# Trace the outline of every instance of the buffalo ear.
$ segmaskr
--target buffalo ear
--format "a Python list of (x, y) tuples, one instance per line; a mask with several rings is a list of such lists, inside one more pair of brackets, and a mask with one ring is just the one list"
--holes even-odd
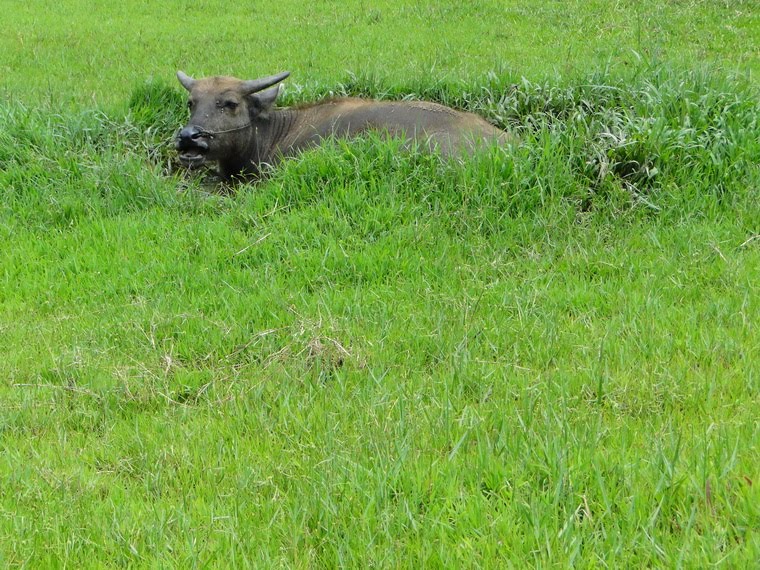
[(280, 91), (280, 85), (275, 86), (270, 88), (253, 94), (249, 96), (251, 113), (252, 116), (256, 116), (266, 118), (273, 107)]
[(182, 85), (187, 91), (191, 91), (196, 81), (196, 80), (181, 71), (177, 71), (177, 77), (179, 81)]

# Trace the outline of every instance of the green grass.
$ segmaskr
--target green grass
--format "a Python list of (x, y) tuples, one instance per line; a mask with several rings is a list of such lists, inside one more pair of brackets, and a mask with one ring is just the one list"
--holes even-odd
[[(476, 3), (472, 9), (418, 4), (277, 6), (257, 9), (254, 26), (233, 34), (220, 24), (244, 21), (237, 6), (165, 4), (84, 10), (69, 2), (66, 22), (54, 8), (6, 12), (15, 32), (0, 38), (8, 100), (0, 105), (0, 429), (0, 565), (13, 567), (192, 566), (230, 567), (751, 567), (760, 556), (759, 432), (760, 318), (760, 106), (754, 72), (758, 27), (754, 2)], [(334, 93), (392, 98), (423, 97), (480, 113), (520, 135), (519, 147), (458, 164), (398, 151), (397, 143), (372, 137), (349, 144), (338, 140), (285, 164), (263, 183), (239, 185), (229, 194), (177, 170), (167, 142), (184, 117), (183, 95), (170, 76), (176, 66), (192, 73), (264, 74), (289, 66), (300, 73), (283, 100), (294, 104)], [(204, 38), (249, 39), (239, 57), (220, 44), (202, 49), (182, 37), (187, 29)], [(514, 23), (513, 59), (489, 49), (503, 30), (495, 14)], [(11, 62), (35, 55), (39, 64), (20, 71)], [(697, 56), (717, 67), (678, 67)], [(345, 41), (328, 40), (331, 24), (346, 32)], [(110, 34), (111, 39), (100, 50), (83, 49)], [(53, 66), (58, 57), (70, 63), (68, 75)], [(252, 55), (269, 41), (263, 60)]]
[(81, 106), (118, 104), (127, 99), (136, 83), (150, 77), (172, 81), (177, 68), (196, 76), (230, 74), (245, 77), (268, 75), (287, 68), (294, 73), (290, 81), (299, 84), (332, 84), (344, 78), (346, 71), (373, 73), (392, 81), (431, 73), (435, 78), (476, 79), (494, 70), (537, 79), (566, 77), (611, 65), (626, 68), (664, 62), (680, 67), (707, 62), (728, 72), (760, 73), (760, 6), (756, 0), (597, 0), (535, 1), (527, 0), (472, 0), (466, 3), (453, 2), (328, 0), (311, 3), (287, 0), (267, 4), (210, 0), (194, 3), (177, 0), (157, 3), (98, 3), (70, 0), (53, 3), (31, 0), (6, 7), (3, 20), (8, 32), (0, 36), (0, 85), (9, 97), (58, 106), (74, 102)]

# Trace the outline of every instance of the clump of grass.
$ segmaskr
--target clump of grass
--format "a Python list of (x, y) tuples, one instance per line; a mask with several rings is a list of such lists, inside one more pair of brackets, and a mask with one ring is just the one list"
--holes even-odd
[(29, 109), (20, 104), (11, 104), (0, 109), (0, 141), (3, 149), (0, 153), (0, 210), (4, 216), (42, 227), (67, 227), (82, 220), (157, 207), (169, 208), (175, 207), (195, 209), (200, 205), (195, 194), (178, 195), (176, 181), (165, 176), (174, 158), (169, 142), (178, 115), (164, 97), (179, 97), (170, 90), (150, 87), (136, 92), (126, 113), (120, 116), (94, 112), (60, 115), (41, 109)]
[(161, 81), (153, 80), (135, 88), (132, 93), (128, 102), (129, 115), (132, 121), (150, 130), (149, 134), (153, 131), (158, 131), (164, 134), (171, 131), (185, 118), (186, 98), (185, 94)]
[(151, 160), (161, 164), (169, 171), (175, 161), (173, 144), (174, 136), (178, 127), (186, 118), (186, 95), (162, 82), (153, 80), (135, 88), (130, 97), (128, 104), (128, 112), (125, 122), (135, 125), (140, 135), (136, 143), (142, 145)]
[(463, 82), (436, 83), (420, 79), (420, 84), (386, 86), (374, 76), (353, 76), (337, 91), (342, 94), (397, 99), (412, 97), (434, 100), (453, 107), (482, 114), (501, 128), (516, 131), (529, 146), (544, 132), (555, 147), (550, 152), (562, 152), (572, 164), (574, 171), (586, 179), (585, 185), (594, 190), (611, 176), (637, 198), (651, 204), (661, 201), (652, 194), (664, 190), (687, 200), (705, 192), (718, 199), (744, 194), (756, 179), (760, 154), (758, 120), (760, 112), (756, 87), (739, 80), (728, 80), (699, 72), (675, 73), (660, 69), (627, 80), (598, 74), (564, 85), (531, 82), (525, 79), (513, 83), (510, 76), (490, 75), (474, 85)]

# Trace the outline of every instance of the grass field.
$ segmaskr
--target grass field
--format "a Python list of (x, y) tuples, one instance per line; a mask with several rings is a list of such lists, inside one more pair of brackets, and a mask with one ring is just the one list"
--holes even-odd
[[(3, 6), (6, 31), (0, 38), (0, 427), (0, 564), (4, 567), (587, 567), (754, 567), (760, 557), (760, 201), (760, 5), (756, 2), (332, 2), (263, 4), (188, 2), (97, 4), (68, 0), (53, 5), (37, 1)], [(226, 191), (177, 170), (168, 141), (186, 116), (182, 91), (172, 77), (178, 67), (194, 75), (228, 73), (249, 77), (292, 70), (283, 102), (296, 103), (336, 94), (432, 99), (475, 112), (520, 135), (520, 145), (458, 164), (399, 151), (398, 143), (373, 137), (351, 143), (335, 141), (284, 164), (269, 180)]]

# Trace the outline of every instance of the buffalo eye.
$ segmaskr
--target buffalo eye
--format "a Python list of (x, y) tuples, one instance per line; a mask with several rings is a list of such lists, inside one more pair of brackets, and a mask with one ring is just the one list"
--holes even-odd
[(222, 110), (227, 109), (234, 110), (238, 105), (237, 101), (231, 100), (216, 100), (216, 107)]
[(194, 102), (192, 100), (188, 100), (187, 105), (189, 109), (192, 109), (194, 105)]

